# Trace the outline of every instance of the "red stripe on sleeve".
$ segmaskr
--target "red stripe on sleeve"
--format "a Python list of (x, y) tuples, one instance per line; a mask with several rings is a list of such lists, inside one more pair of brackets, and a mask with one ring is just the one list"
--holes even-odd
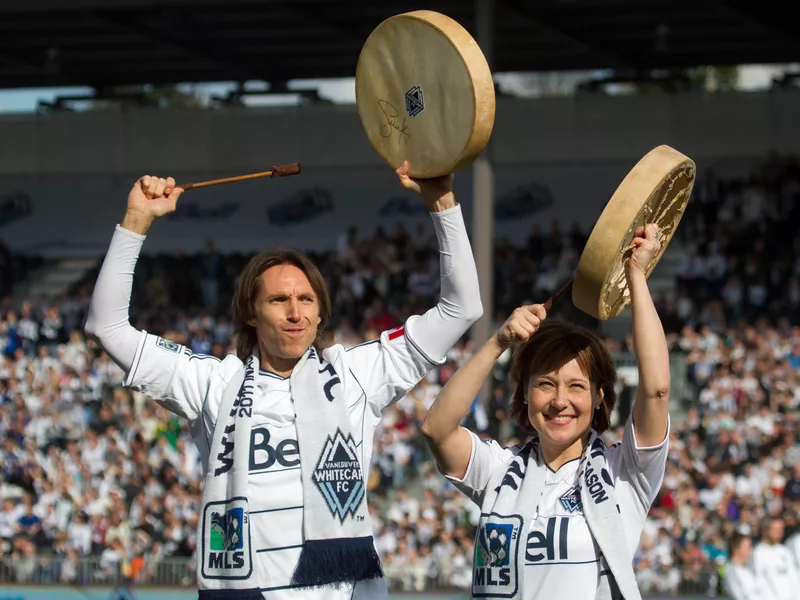
[(395, 339), (404, 335), (404, 326), (400, 326), (402, 327), (397, 328), (389, 333), (388, 338), (390, 341)]

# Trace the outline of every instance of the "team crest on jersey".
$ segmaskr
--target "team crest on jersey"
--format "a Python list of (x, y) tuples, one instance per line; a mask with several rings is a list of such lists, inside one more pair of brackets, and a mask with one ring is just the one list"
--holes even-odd
[(573, 513), (582, 509), (582, 504), (579, 490), (577, 487), (573, 487), (569, 492), (560, 497), (560, 501), (563, 507), (571, 513)]
[(356, 445), (351, 435), (344, 436), (339, 428), (333, 437), (329, 436), (319, 458), (313, 475), (313, 479), (333, 515), (343, 522), (348, 514), (355, 515), (364, 497), (364, 482)]
[(156, 342), (156, 346), (170, 352), (174, 353), (178, 353), (180, 349), (180, 345), (170, 340), (158, 337)]
[(492, 512), (488, 517), (482, 516), (477, 536), (475, 567), (473, 571), (472, 598), (514, 598), (518, 591), (518, 547), (523, 518), (519, 515), (502, 516)]
[(211, 502), (205, 505), (203, 513), (202, 534), (202, 576), (208, 579), (235, 580), (248, 578), (252, 572), (252, 567), (248, 505), (246, 498), (235, 498), (227, 501)]

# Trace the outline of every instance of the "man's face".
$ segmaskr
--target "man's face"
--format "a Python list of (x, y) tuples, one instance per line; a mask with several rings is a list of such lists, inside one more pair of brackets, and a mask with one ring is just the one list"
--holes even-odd
[(746, 563), (750, 558), (752, 551), (752, 543), (750, 539), (744, 539), (741, 543), (738, 549), (738, 554), (742, 561)]
[(265, 360), (290, 360), (300, 358), (313, 343), (317, 334), (317, 328), (320, 322), (318, 298), (304, 272), (293, 265), (279, 265), (267, 269), (259, 278), (259, 287), (254, 304), (254, 318), (247, 323), (256, 328), (260, 348)]
[(777, 544), (782, 543), (784, 535), (784, 525), (782, 521), (776, 519), (770, 523), (768, 532), (770, 540), (773, 544)]

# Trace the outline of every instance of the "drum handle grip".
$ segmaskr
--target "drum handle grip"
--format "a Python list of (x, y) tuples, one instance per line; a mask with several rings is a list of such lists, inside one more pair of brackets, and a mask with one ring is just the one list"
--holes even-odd
[(571, 290), (574, 282), (574, 277), (571, 277), (568, 281), (549, 298), (543, 305), (546, 311), (549, 311), (553, 304), (555, 300), (556, 300)]

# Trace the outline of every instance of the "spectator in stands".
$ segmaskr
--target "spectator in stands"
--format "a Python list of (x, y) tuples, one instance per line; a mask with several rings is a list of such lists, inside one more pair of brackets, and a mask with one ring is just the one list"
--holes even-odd
[(773, 517), (764, 521), (761, 542), (757, 544), (753, 552), (752, 561), (756, 577), (767, 583), (770, 592), (776, 600), (790, 600), (795, 599), (800, 588), (800, 568), (788, 548), (783, 544), (784, 538), (784, 523), (782, 519)]
[(755, 573), (750, 566), (750, 560), (753, 548), (751, 539), (747, 536), (737, 532), (732, 537), (728, 545), (730, 550), (730, 560), (724, 565), (723, 587), (726, 593), (734, 600), (775, 600), (769, 585)]

